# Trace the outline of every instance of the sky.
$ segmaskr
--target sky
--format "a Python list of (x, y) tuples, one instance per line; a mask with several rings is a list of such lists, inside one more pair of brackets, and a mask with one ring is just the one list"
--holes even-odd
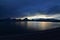
[(19, 18), (29, 16), (39, 15), (43, 14), (42, 15), (54, 16), (56, 18), (60, 19), (60, 0), (0, 0), (0, 18), (8, 18), (8, 17), (13, 18), (17, 18), (21, 17)]

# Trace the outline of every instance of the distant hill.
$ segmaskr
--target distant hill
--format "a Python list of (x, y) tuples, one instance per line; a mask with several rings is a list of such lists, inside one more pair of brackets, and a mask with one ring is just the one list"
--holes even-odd
[(0, 21), (10, 21), (8, 22), (12, 21), (10, 22), (15, 21), (15, 22), (18, 21), (41, 21), (52, 22), (60, 22), (60, 20), (56, 19), (45, 19), (41, 18), (37, 19), (33, 19), (29, 20), (28, 18), (22, 19), (24, 20), (18, 19), (12, 19), (8, 18), (6, 19), (1, 19)]
[(20, 21), (43, 21), (54, 22), (60, 22), (60, 20), (56, 19), (44, 19), (42, 18), (38, 19), (34, 19), (30, 20), (27, 18), (24, 19)]

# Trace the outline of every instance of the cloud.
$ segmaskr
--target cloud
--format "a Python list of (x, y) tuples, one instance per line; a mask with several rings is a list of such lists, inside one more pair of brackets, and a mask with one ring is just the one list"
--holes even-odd
[(59, 13), (60, 15), (60, 5), (56, 5), (54, 6), (50, 8), (49, 7), (48, 13), (54, 13), (52, 14)]
[[(50, 15), (60, 13), (59, 11), (60, 11), (60, 10), (59, 10), (60, 8), (59, 8), (60, 7), (60, 6), (58, 5), (60, 5), (60, 1), (58, 0), (0, 0), (0, 18), (9, 17), (21, 17), (25, 16), (34, 15), (38, 13), (41, 14), (47, 14), (45, 15), (49, 14), (48, 15), (52, 14)], [(56, 7), (58, 6), (59, 6), (59, 7)], [(56, 8), (56, 9), (55, 10), (55, 8)]]

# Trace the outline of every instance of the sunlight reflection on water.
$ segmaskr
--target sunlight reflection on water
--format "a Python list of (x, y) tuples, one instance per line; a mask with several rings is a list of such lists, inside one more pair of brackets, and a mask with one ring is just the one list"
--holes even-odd
[(20, 26), (29, 30), (29, 29), (32, 30), (30, 29), (35, 30), (45, 30), (55, 28), (60, 27), (60, 22), (36, 22), (30, 21), (27, 21), (23, 22), (16, 22), (17, 25), (21, 25)]

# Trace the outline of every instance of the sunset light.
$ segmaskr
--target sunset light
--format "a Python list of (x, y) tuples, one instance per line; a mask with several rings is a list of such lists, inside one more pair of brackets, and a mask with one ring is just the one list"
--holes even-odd
[(44, 15), (33, 15), (35, 16), (30, 16), (22, 17), (21, 19), (27, 18), (30, 19), (37, 19), (42, 18), (47, 19), (54, 18), (54, 16)]

